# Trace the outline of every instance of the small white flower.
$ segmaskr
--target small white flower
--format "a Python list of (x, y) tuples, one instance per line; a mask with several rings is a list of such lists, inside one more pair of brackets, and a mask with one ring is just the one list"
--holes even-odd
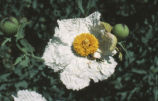
[[(104, 49), (105, 46), (108, 45), (102, 38), (103, 34), (105, 34), (105, 28), (101, 26), (100, 21), (100, 13), (98, 12), (94, 12), (94, 13), (85, 18), (78, 18), (70, 19), (58, 20), (58, 27), (55, 28), (55, 33), (53, 38), (49, 40), (49, 41), (42, 58), (45, 60), (45, 64), (55, 71), (56, 72), (60, 72), (60, 78), (61, 80), (65, 85), (67, 89), (79, 90), (88, 86), (90, 82), (91, 79), (95, 82), (101, 81), (106, 79), (111, 76), (114, 72), (115, 68), (117, 64), (113, 58), (112, 56), (116, 51), (110, 52), (112, 51), (107, 51), (110, 49)], [(94, 59), (90, 59), (88, 58), (89, 54), (93, 54), (95, 56), (93, 57), (101, 58), (102, 61), (97, 61)], [(101, 50), (98, 53), (97, 50)], [(86, 34), (89, 33), (91, 34)], [(79, 46), (81, 45), (82, 47)]]
[(19, 90), (21, 91), (18, 91), (17, 96), (18, 97), (16, 97), (12, 95), (14, 99), (14, 101), (48, 101), (46, 99), (39, 94), (34, 91), (23, 90)]

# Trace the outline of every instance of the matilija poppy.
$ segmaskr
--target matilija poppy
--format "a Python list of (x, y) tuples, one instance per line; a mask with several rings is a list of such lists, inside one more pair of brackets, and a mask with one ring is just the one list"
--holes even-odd
[(111, 50), (111, 45), (113, 41), (113, 36), (110, 32), (106, 33), (104, 26), (101, 24), (100, 17), (101, 14), (99, 12), (95, 12), (90, 15), (84, 18), (78, 18), (68, 19), (58, 20), (58, 27), (55, 28), (55, 33), (53, 38), (49, 40), (48, 44), (45, 49), (44, 53), (42, 57), (45, 61), (45, 64), (50, 68), (54, 70), (54, 72), (59, 72), (60, 74), (60, 79), (66, 87), (67, 89), (78, 90), (82, 89), (86, 87), (90, 84), (90, 80), (92, 80), (95, 82), (101, 81), (106, 79), (112, 75), (114, 73), (117, 63), (112, 56), (117, 52), (115, 50)]
[(14, 99), (14, 101), (48, 101), (43, 97), (42, 96), (42, 95), (34, 91), (24, 90), (20, 90), (17, 92), (17, 96), (12, 95)]

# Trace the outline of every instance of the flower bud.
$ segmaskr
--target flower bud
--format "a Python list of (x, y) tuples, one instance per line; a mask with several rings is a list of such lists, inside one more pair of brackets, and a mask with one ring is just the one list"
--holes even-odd
[(121, 40), (126, 38), (129, 34), (129, 27), (128, 29), (127, 25), (123, 24), (116, 24), (113, 28), (112, 30), (113, 34), (117, 36), (119, 40), (120, 38)]
[(17, 32), (19, 25), (19, 24), (18, 20), (14, 17), (10, 17), (8, 18), (4, 18), (0, 23), (0, 28), (2, 31), (3, 32), (10, 35), (11, 34), (13, 34)]

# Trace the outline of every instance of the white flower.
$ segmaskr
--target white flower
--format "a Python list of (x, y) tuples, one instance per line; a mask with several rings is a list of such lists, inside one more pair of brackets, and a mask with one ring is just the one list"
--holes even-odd
[[(45, 60), (45, 64), (55, 71), (56, 72), (60, 72), (60, 78), (62, 82), (63, 82), (67, 89), (79, 90), (88, 86), (90, 82), (91, 79), (95, 82), (101, 81), (106, 79), (111, 76), (114, 72), (115, 68), (117, 64), (113, 58), (112, 56), (115, 52), (114, 50), (113, 52), (105, 51), (103, 47), (107, 45), (106, 44), (102, 38), (102, 36), (105, 32), (104, 28), (100, 24), (100, 13), (98, 12), (94, 12), (94, 13), (85, 18), (78, 18), (70, 19), (58, 20), (58, 27), (55, 28), (55, 33), (53, 38), (49, 40), (48, 44), (45, 50), (42, 58)], [(94, 53), (94, 57), (102, 57), (102, 61), (98, 61), (90, 59), (86, 57), (76, 55), (76, 54), (73, 48), (73, 44), (75, 37), (81, 34), (82, 33), (91, 33), (98, 39), (99, 43), (99, 50), (102, 52), (98, 52), (98, 51)]]
[(46, 101), (46, 99), (39, 94), (34, 91), (23, 90), (19, 90), (21, 91), (18, 91), (17, 96), (18, 97), (16, 97), (12, 95), (14, 99), (14, 101)]

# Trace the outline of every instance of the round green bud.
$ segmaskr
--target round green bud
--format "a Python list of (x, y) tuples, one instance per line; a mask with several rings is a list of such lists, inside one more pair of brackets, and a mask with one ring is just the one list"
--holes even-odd
[(13, 17), (11, 17), (3, 19), (0, 23), (0, 28), (4, 33), (8, 34), (12, 34), (17, 32), (19, 25), (19, 23), (17, 19)]
[(117, 36), (119, 40), (120, 38), (121, 40), (126, 38), (129, 34), (129, 27), (128, 29), (127, 25), (123, 24), (116, 24), (113, 28), (112, 30), (113, 34)]
[(19, 25), (19, 24), (18, 20), (14, 17), (9, 17), (9, 20), (15, 24)]

